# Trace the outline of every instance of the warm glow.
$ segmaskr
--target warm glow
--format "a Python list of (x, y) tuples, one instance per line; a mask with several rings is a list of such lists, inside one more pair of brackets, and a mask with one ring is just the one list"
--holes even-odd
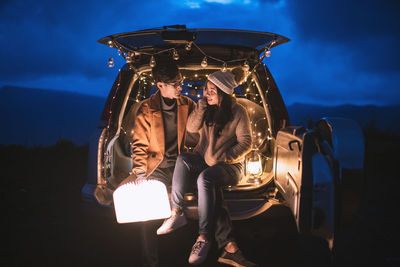
[(249, 174), (256, 175), (260, 174), (262, 170), (261, 165), (261, 161), (257, 160), (258, 161), (248, 161), (247, 164), (247, 170)]
[(255, 150), (253, 150), (247, 155), (246, 160), (246, 164), (247, 174), (254, 176), (262, 174), (262, 164), (260, 154)]
[(153, 220), (171, 217), (171, 210), (167, 192), (165, 185), (161, 182), (154, 180), (148, 180), (150, 181), (145, 181), (139, 184), (132, 183), (128, 183), (117, 188), (113, 194), (115, 213), (116, 211), (116, 218), (118, 223), (128, 223)]

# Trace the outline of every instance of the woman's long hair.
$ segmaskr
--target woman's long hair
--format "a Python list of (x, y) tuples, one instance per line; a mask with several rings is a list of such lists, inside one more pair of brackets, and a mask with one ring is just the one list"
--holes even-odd
[(215, 126), (215, 131), (214, 133), (216, 137), (220, 136), (223, 129), (228, 122), (233, 120), (232, 104), (233, 98), (232, 96), (225, 93), (217, 87), (217, 93), (221, 100), (221, 105), (208, 105), (204, 114), (204, 123), (208, 126)]

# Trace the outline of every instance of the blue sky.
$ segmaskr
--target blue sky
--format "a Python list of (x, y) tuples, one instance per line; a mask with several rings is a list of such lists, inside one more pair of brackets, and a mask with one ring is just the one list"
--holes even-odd
[[(0, 4), (0, 86), (9, 85), (70, 91), (93, 95), (106, 96), (122, 64), (114, 50), (95, 42), (101, 38), (111, 34), (177, 24), (186, 24), (188, 28), (226, 28), (262, 31), (277, 33), (288, 37), (292, 41), (272, 49), (272, 56), (265, 61), (276, 81), (283, 97), (287, 104), (298, 102), (329, 105), (346, 104), (400, 105), (400, 19), (400, 0), (367, 0), (363, 1), (349, 0), (303, 0), (221, 0), (105, 1), (2, 0)], [(116, 68), (107, 68), (107, 60), (111, 55), (116, 59)]]

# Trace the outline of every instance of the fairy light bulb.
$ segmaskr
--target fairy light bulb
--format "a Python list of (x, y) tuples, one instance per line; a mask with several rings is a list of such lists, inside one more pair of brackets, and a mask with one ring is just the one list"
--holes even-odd
[(192, 42), (188, 42), (185, 47), (185, 49), (186, 51), (190, 51), (191, 50)]
[(107, 43), (107, 44), (111, 49), (113, 46), (113, 41), (109, 40)]
[(246, 71), (249, 71), (250, 67), (248, 61), (247, 60), (245, 61), (243, 66)]
[(151, 56), (150, 63), (149, 64), (151, 68), (152, 66), (152, 68), (156, 66), (156, 62), (154, 56)]
[(126, 57), (126, 61), (127, 63), (131, 63), (132, 61), (132, 57), (131, 53), (128, 53)]
[(203, 68), (207, 67), (208, 63), (207, 61), (207, 57), (205, 56), (202, 61), (201, 64), (201, 65)]
[(108, 67), (110, 68), (114, 67), (114, 61), (112, 57), (110, 57), (108, 61)]
[(222, 72), (226, 72), (227, 70), (227, 64), (225, 61), (223, 64)]
[(265, 53), (266, 57), (270, 57), (271, 55), (271, 51), (268, 49), (266, 49)]
[(173, 58), (175, 61), (179, 60), (179, 55), (176, 49), (173, 49)]
[(135, 52), (129, 52), (128, 55), (131, 59), (132, 63), (134, 60), (135, 56)]

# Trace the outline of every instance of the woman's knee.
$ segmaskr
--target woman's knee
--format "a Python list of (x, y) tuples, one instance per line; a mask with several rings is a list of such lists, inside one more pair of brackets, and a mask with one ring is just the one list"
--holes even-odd
[(214, 186), (214, 182), (215, 180), (213, 177), (213, 176), (212, 172), (208, 171), (208, 167), (207, 169), (201, 172), (198, 177), (197, 182), (198, 188), (205, 187)]

